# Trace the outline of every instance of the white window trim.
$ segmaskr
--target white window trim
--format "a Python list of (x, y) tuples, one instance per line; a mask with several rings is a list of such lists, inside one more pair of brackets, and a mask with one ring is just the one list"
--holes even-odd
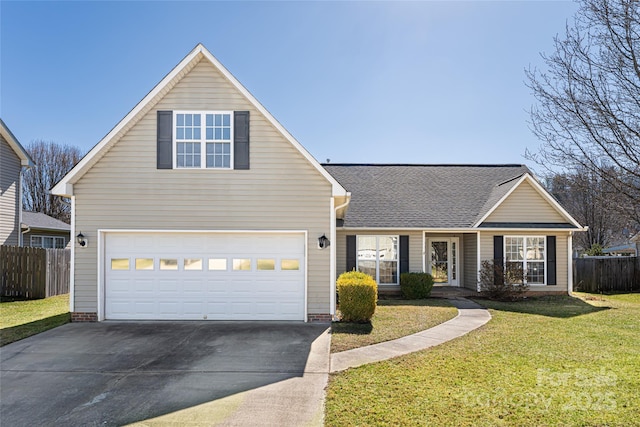
[[(35, 247), (49, 249), (63, 249), (65, 248), (67, 243), (65, 237), (63, 236), (41, 235), (31, 235), (30, 238), (30, 247)], [(47, 248), (43, 246), (44, 240), (44, 238), (53, 238), (53, 247), (51, 248)], [(38, 246), (34, 246), (33, 242), (34, 238), (41, 238), (41, 244)], [(57, 239), (61, 239), (62, 241), (62, 247), (58, 248), (55, 243)]]
[[(172, 135), (172, 158), (173, 169), (190, 170), (234, 170), (234, 134), (235, 130), (234, 115), (234, 111), (210, 110), (173, 110)], [(230, 165), (228, 168), (220, 167), (206, 167), (206, 146), (207, 142), (211, 143), (220, 142), (225, 143), (228, 141), (208, 141), (206, 138), (206, 114), (228, 114), (230, 117)], [(200, 140), (177, 140), (177, 114), (192, 114), (201, 116), (201, 136)], [(177, 146), (178, 142), (196, 143), (200, 143), (200, 167), (177, 167)]]
[[(548, 275), (547, 266), (547, 241), (546, 236), (536, 235), (505, 235), (503, 239), (503, 264), (506, 269), (507, 259), (507, 255), (506, 242), (507, 238), (522, 238), (523, 242), (524, 258), (522, 262), (524, 270), (524, 279), (523, 277), (524, 284), (531, 286), (547, 286), (547, 273)], [(544, 270), (543, 283), (527, 283), (527, 264), (526, 253), (527, 249), (526, 242), (528, 238), (543, 238), (544, 250), (543, 266)], [(532, 262), (540, 262), (538, 259)]]
[[(373, 235), (365, 234), (363, 235), (356, 235), (356, 270), (359, 271), (359, 264), (360, 260), (358, 255), (359, 243), (359, 237), (376, 237), (376, 277), (374, 278), (379, 285), (383, 286), (388, 285), (388, 286), (399, 285), (400, 275), (400, 235)], [(380, 283), (379, 280), (380, 273), (379, 244), (379, 238), (392, 237), (397, 238), (397, 242), (396, 267), (396, 283)]]

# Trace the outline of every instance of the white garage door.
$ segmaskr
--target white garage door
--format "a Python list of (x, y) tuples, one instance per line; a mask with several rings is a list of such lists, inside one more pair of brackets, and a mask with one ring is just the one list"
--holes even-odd
[(304, 320), (305, 294), (305, 239), (302, 233), (118, 233), (105, 233), (104, 293), (105, 319), (212, 320)]

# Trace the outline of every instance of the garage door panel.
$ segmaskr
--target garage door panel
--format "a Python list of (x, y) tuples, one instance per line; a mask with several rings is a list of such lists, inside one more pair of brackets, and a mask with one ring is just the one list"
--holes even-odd
[[(156, 319), (279, 320), (304, 320), (305, 273), (304, 268), (305, 238), (303, 234), (244, 233), (107, 233), (105, 241), (105, 313), (107, 319)], [(233, 270), (234, 259), (248, 261), (249, 270)], [(161, 264), (175, 269), (162, 269)]]

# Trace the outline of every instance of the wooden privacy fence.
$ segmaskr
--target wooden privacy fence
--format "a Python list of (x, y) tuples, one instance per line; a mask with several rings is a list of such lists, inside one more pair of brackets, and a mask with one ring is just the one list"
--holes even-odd
[(70, 249), (47, 249), (27, 247), (7, 246), (0, 246), (0, 296), (30, 299), (39, 299), (57, 295), (69, 293), (70, 285)]
[(605, 257), (596, 257), (576, 258), (573, 263), (574, 273), (574, 289), (578, 291), (588, 292), (629, 291), (640, 291), (640, 257), (618, 257), (609, 256)]

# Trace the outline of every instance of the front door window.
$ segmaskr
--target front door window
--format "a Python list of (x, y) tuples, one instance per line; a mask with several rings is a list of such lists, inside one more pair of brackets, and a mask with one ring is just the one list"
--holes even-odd
[(443, 284), (449, 282), (449, 277), (448, 246), (449, 246), (447, 241), (431, 241), (431, 273), (436, 284)]
[(459, 260), (458, 245), (459, 243), (458, 238), (452, 237), (453, 238), (430, 239), (428, 254), (429, 265), (430, 267), (429, 271), (433, 277), (435, 284), (455, 286), (459, 286), (458, 277), (458, 264)]

